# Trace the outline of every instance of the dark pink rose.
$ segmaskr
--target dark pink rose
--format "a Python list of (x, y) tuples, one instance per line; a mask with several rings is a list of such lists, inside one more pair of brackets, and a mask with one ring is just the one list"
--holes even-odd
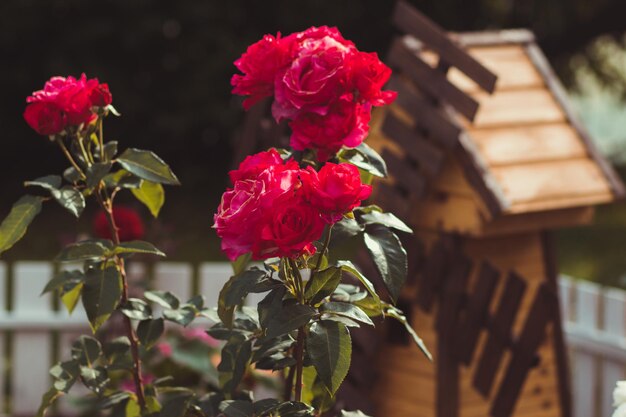
[(320, 211), (322, 218), (329, 223), (334, 223), (340, 220), (344, 214), (350, 212), (355, 208), (360, 206), (361, 202), (370, 196), (372, 189), (371, 185), (366, 185), (362, 183), (358, 169), (353, 164), (343, 163), (339, 164), (327, 163), (317, 172), (311, 167), (307, 168), (311, 174), (305, 184), (307, 198), (311, 205)]
[(325, 161), (344, 146), (352, 148), (361, 144), (368, 134), (371, 109), (368, 104), (360, 104), (347, 100), (340, 100), (331, 107), (329, 112), (324, 116), (313, 113), (304, 113), (289, 123), (292, 133), (290, 139), (290, 144), (295, 150), (316, 149), (318, 152), (317, 156), (320, 161)]
[(268, 217), (263, 223), (253, 247), (253, 259), (265, 259), (273, 257), (287, 257), (294, 258), (306, 254), (310, 255), (315, 253), (315, 247), (312, 243), (320, 238), (325, 227), (325, 223), (320, 216), (320, 212), (293, 193), (286, 193), (275, 201), (273, 209)]
[(255, 103), (262, 99), (273, 95), (275, 78), (278, 71), (286, 67), (291, 63), (293, 42), (283, 42), (279, 34), (275, 37), (268, 34), (256, 43), (249, 46), (247, 50), (234, 64), (244, 75), (235, 74), (230, 81), (233, 88), (232, 92), (239, 95), (250, 96), (243, 103), (245, 110), (249, 109)]
[(90, 93), (90, 97), (91, 105), (97, 107), (106, 107), (112, 103), (112, 96), (106, 83), (102, 83), (92, 89)]
[(316, 27), (313, 26), (301, 32), (296, 32), (282, 39), (286, 42), (296, 45), (296, 48), (300, 48), (303, 41), (308, 40), (318, 40), (327, 37), (336, 42), (350, 51), (357, 51), (354, 43), (344, 38), (336, 27), (330, 27), (326, 26)]
[(346, 72), (344, 65), (346, 56), (351, 50), (330, 36), (326, 36), (318, 39), (304, 39), (300, 44), (300, 50), (297, 56), (288, 68), (276, 78), (275, 89), (275, 100), (272, 107), (272, 112), (275, 119), (279, 121), (285, 118), (292, 118), (301, 113), (310, 112), (322, 115), (328, 114), (329, 108), (341, 95), (345, 94)]
[(66, 124), (65, 117), (61, 108), (54, 103), (50, 102), (34, 102), (27, 105), (23, 115), (28, 125), (38, 133), (42, 135), (53, 135), (59, 133), (64, 129)]
[(377, 53), (358, 52), (348, 57), (346, 65), (349, 69), (349, 76), (350, 89), (358, 91), (358, 100), (362, 102), (367, 102), (374, 106), (378, 106), (392, 103), (395, 99), (398, 93), (391, 91), (381, 91), (384, 85), (388, 80), (391, 74), (391, 69), (379, 60)]
[(261, 172), (270, 166), (277, 165), (282, 165), (283, 161), (280, 155), (274, 148), (267, 151), (248, 156), (242, 161), (237, 170), (230, 170), (229, 175), (233, 185), (236, 181), (246, 179), (256, 179), (260, 172)]

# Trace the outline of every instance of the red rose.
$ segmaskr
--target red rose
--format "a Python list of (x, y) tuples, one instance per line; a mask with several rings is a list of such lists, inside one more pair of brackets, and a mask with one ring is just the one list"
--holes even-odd
[(229, 175), (233, 185), (236, 181), (246, 179), (254, 179), (264, 170), (270, 166), (277, 165), (282, 165), (283, 161), (280, 154), (273, 148), (268, 151), (262, 152), (252, 155), (247, 156), (239, 166), (237, 170), (230, 170)]
[(301, 32), (296, 32), (282, 39), (286, 42), (296, 44), (298, 48), (301, 47), (302, 42), (306, 40), (318, 40), (327, 37), (329, 38), (351, 51), (357, 51), (354, 43), (344, 38), (336, 27), (330, 27), (326, 26), (316, 27), (313, 26)]
[(35, 102), (26, 106), (23, 116), (29, 126), (41, 135), (53, 135), (61, 132), (65, 127), (65, 117), (62, 110), (55, 103), (47, 102)]
[[(144, 225), (142, 220), (138, 213), (133, 209), (122, 206), (116, 206), (113, 210), (113, 218), (118, 229), (119, 240), (123, 242), (142, 239), (144, 235)], [(112, 240), (112, 236), (105, 212), (101, 210), (94, 219), (93, 227), (95, 235), (100, 238)]]
[(379, 60), (378, 55), (375, 53), (358, 52), (348, 57), (346, 65), (349, 69), (350, 90), (354, 90), (358, 91), (358, 99), (363, 102), (367, 102), (375, 106), (390, 104), (395, 100), (397, 93), (392, 91), (381, 91), (383, 86), (388, 80), (391, 75), (391, 69)]
[(263, 223), (253, 247), (253, 259), (265, 259), (273, 257), (288, 257), (293, 258), (306, 254), (310, 255), (315, 253), (315, 246), (311, 243), (320, 238), (325, 227), (325, 223), (316, 209), (294, 194), (286, 193), (281, 198), (276, 200), (271, 214)]
[(362, 184), (358, 169), (353, 164), (343, 163), (339, 164), (327, 163), (317, 173), (311, 166), (308, 169), (311, 175), (305, 183), (307, 197), (311, 205), (321, 212), (322, 218), (329, 223), (334, 223), (340, 220), (344, 214), (349, 212), (360, 205), (362, 200), (367, 199), (370, 195), (372, 190), (372, 186)]
[(304, 113), (289, 123), (292, 133), (290, 139), (290, 145), (296, 150), (317, 149), (317, 156), (320, 161), (326, 160), (344, 146), (352, 148), (361, 144), (368, 134), (370, 117), (370, 107), (367, 103), (363, 105), (347, 100), (341, 100), (332, 106), (327, 115), (323, 116), (312, 113)]
[(247, 51), (233, 64), (245, 75), (236, 74), (232, 77), (231, 82), (234, 94), (251, 96), (244, 101), (243, 105), (246, 110), (263, 98), (272, 96), (273, 94), (275, 77), (279, 70), (289, 65), (291, 58), (291, 42), (283, 42), (279, 34), (275, 37), (268, 34), (263, 37), (263, 39), (248, 47)]
[(279, 121), (284, 118), (292, 118), (303, 112), (312, 112), (321, 115), (327, 114), (330, 105), (345, 93), (345, 86), (346, 72), (344, 66), (346, 56), (351, 50), (330, 36), (326, 36), (319, 39), (304, 39), (301, 43), (301, 49), (297, 57), (286, 70), (283, 74), (276, 77), (275, 90), (275, 100), (272, 107), (272, 113), (275, 119)]
[(221, 248), (230, 260), (234, 260), (241, 255), (250, 252), (255, 241), (257, 230), (264, 213), (262, 202), (262, 197), (266, 193), (265, 182), (256, 180), (243, 180), (236, 182), (234, 188), (225, 192), (222, 197), (221, 202), (214, 217), (214, 227), (221, 240)]
[(109, 90), (108, 84), (103, 83), (92, 89), (89, 96), (92, 106), (99, 107), (106, 107), (112, 103), (112, 96)]

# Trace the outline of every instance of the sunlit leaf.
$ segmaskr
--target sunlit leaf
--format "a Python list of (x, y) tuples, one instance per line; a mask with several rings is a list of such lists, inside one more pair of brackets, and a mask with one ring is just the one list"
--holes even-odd
[(43, 198), (27, 195), (19, 199), (12, 207), (8, 215), (0, 225), (0, 254), (10, 248), (23, 237), (29, 225), (41, 209), (42, 199)]

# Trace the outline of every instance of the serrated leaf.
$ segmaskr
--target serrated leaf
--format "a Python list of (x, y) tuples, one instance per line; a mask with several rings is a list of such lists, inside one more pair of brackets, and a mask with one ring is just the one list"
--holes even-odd
[(376, 302), (380, 306), (380, 298), (376, 292), (374, 287), (372, 283), (357, 269), (351, 261), (342, 260), (337, 262), (336, 265), (345, 271), (350, 273), (360, 281)]
[(42, 199), (43, 198), (27, 195), (20, 198), (12, 207), (8, 215), (0, 225), (0, 254), (12, 247), (18, 241), (23, 237), (29, 225), (41, 209)]
[(80, 282), (84, 279), (84, 275), (82, 271), (78, 270), (65, 270), (60, 272), (53, 278), (48, 282), (41, 293), (41, 295), (45, 294), (45, 293), (57, 290), (62, 290), (65, 286), (75, 284)]
[(138, 188), (141, 184), (142, 179), (134, 175), (124, 169), (120, 169), (120, 170), (106, 175), (103, 180), (108, 188), (124, 188), (131, 189)]
[(78, 282), (74, 284), (72, 288), (68, 290), (68, 289), (64, 288), (62, 292), (61, 299), (69, 314), (72, 314), (79, 300), (82, 293), (83, 282)]
[(112, 166), (112, 162), (109, 161), (105, 162), (98, 162), (91, 165), (87, 168), (86, 173), (86, 184), (87, 188), (95, 188), (100, 182), (109, 172)]
[(132, 194), (149, 209), (153, 217), (157, 218), (165, 200), (165, 195), (164, 190), (161, 184), (145, 180), (142, 180), (139, 187), (131, 189)]
[(105, 158), (106, 160), (110, 160), (114, 158), (117, 153), (118, 147), (118, 142), (116, 141), (110, 141), (106, 143), (105, 142), (103, 151), (104, 149)]
[(81, 379), (87, 388), (99, 395), (109, 382), (108, 374), (105, 368), (101, 367), (92, 368), (85, 366), (81, 366), (80, 371)]
[(331, 295), (340, 283), (341, 279), (341, 269), (336, 267), (331, 267), (324, 270), (316, 272), (307, 283), (305, 289), (305, 298), (311, 305), (315, 305), (322, 301), (326, 297)]
[(371, 255), (375, 265), (380, 274), (387, 289), (393, 301), (396, 301), (406, 280), (408, 267), (407, 264), (407, 255), (399, 239), (389, 228), (379, 225), (370, 225), (364, 234), (364, 241), (367, 248)]
[(166, 417), (185, 417), (188, 409), (190, 401), (194, 393), (184, 391), (178, 393), (174, 395), (170, 395), (164, 400), (162, 408), (159, 416)]
[(340, 239), (344, 239), (350, 237), (355, 236), (364, 231), (364, 227), (358, 223), (354, 218), (348, 218), (344, 217), (333, 226), (333, 237)]
[(249, 401), (239, 400), (225, 400), (220, 405), (220, 410), (228, 417), (250, 417), (254, 416), (254, 407), (253, 403)]
[(163, 312), (163, 316), (166, 320), (174, 322), (185, 327), (191, 323), (195, 319), (196, 315), (196, 309), (192, 306), (186, 304), (178, 309), (174, 310), (166, 310)]
[(223, 287), (219, 294), (218, 303), (218, 314), (222, 322), (228, 327), (232, 327), (233, 315), (236, 307), (242, 303), (249, 293), (253, 291), (256, 285), (261, 282), (266, 275), (265, 272), (258, 269), (250, 269), (231, 277)]
[(432, 355), (423, 341), (417, 334), (408, 322), (408, 321), (402, 312), (393, 306), (389, 306), (390, 308), (385, 311), (385, 316), (393, 318), (400, 322), (411, 336), (418, 347), (427, 358), (432, 362)]
[(251, 358), (252, 352), (252, 342), (249, 340), (243, 340), (237, 337), (233, 337), (223, 346), (221, 354), (221, 360), (217, 368), (219, 372), (219, 382), (225, 393), (231, 393), (236, 390), (244, 375)]
[(332, 321), (320, 321), (312, 324), (306, 339), (307, 352), (320, 378), (331, 394), (334, 395), (346, 376), (350, 365), (352, 348), (349, 332), (345, 325)]
[(113, 248), (113, 254), (131, 254), (136, 253), (151, 254), (164, 257), (166, 256), (163, 252), (158, 249), (152, 244), (144, 241), (135, 240), (131, 241), (123, 242)]
[(272, 317), (274, 317), (276, 313), (282, 309), (282, 300), (286, 291), (285, 287), (281, 287), (271, 291), (258, 303), (257, 310), (260, 324), (261, 328), (266, 329), (269, 322)]
[(130, 318), (134, 320), (146, 320), (152, 318), (152, 310), (148, 304), (144, 301), (140, 299), (134, 298), (130, 298), (125, 304), (121, 306), (120, 311), (125, 315)]
[(81, 215), (86, 205), (85, 199), (82, 193), (71, 186), (65, 186), (58, 190), (51, 190), (50, 192), (52, 196), (60, 205), (66, 209), (77, 218)]
[(153, 290), (151, 291), (147, 291), (144, 293), (144, 297), (149, 300), (156, 303), (165, 308), (177, 310), (180, 305), (180, 300), (177, 296), (172, 293), (168, 291), (163, 291)]
[(41, 177), (31, 181), (24, 182), (24, 186), (37, 186), (45, 189), (49, 191), (58, 189), (62, 185), (62, 180), (60, 176), (56, 175), (49, 175), (47, 176)]
[(80, 173), (73, 167), (71, 166), (66, 169), (63, 173), (63, 178), (65, 178), (68, 182), (73, 183), (77, 183), (82, 178)]
[(153, 182), (172, 185), (179, 185), (180, 183), (168, 165), (153, 152), (131, 148), (129, 148), (117, 158), (117, 162), (128, 171), (141, 178)]
[(343, 417), (370, 417), (362, 412), (363, 411), (357, 410), (351, 411), (341, 410), (341, 412), (340, 416)]
[(103, 259), (113, 244), (107, 245), (104, 241), (87, 240), (66, 246), (55, 259), (61, 262), (69, 262), (90, 260)]
[(328, 314), (339, 315), (369, 325), (374, 326), (373, 321), (369, 318), (367, 314), (357, 306), (346, 302), (340, 302), (333, 301), (325, 303), (321, 306), (321, 312)]
[(147, 349), (149, 348), (160, 338), (164, 331), (164, 320), (161, 318), (151, 320), (144, 320), (140, 322), (137, 328), (137, 335), (142, 345)]
[(269, 322), (267, 326), (266, 335), (267, 339), (277, 337), (295, 330), (309, 323), (309, 322), (317, 313), (316, 309), (309, 306), (299, 304), (295, 304), (286, 307), (278, 311), (274, 317), (270, 318)]
[(381, 177), (387, 177), (388, 173), (385, 161), (380, 155), (365, 143), (362, 143), (355, 149), (365, 155), (367, 159), (369, 164), (372, 168), (366, 169), (372, 174)]
[(102, 350), (100, 342), (96, 339), (92, 337), (83, 335), (73, 343), (71, 351), (72, 358), (82, 365), (91, 367), (95, 363), (96, 363), (102, 354)]
[(93, 332), (97, 331), (100, 326), (106, 321), (115, 309), (120, 300), (122, 292), (122, 284), (121, 277), (118, 270), (114, 267), (108, 267), (104, 270), (98, 268), (88, 271), (82, 293), (82, 301)]
[(403, 232), (410, 233), (414, 231), (401, 220), (393, 214), (388, 212), (371, 211), (371, 212), (363, 214), (361, 217), (362, 222), (369, 224), (380, 224)]

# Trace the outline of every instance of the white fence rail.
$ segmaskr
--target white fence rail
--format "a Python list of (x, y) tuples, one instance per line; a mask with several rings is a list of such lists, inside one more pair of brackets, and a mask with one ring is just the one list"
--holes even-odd
[[(0, 415), (31, 416), (35, 413), (42, 393), (48, 389), (50, 382), (48, 370), (55, 361), (65, 358), (73, 341), (78, 335), (89, 332), (84, 312), (79, 305), (71, 317), (48, 295), (40, 296), (41, 290), (55, 272), (52, 264), (44, 262), (17, 262), (9, 266), (0, 261), (0, 359), (0, 393)], [(626, 377), (626, 291), (602, 288), (595, 284), (564, 277), (559, 281), (565, 333), (571, 351), (572, 385), (574, 417), (609, 417), (612, 411), (612, 391), (616, 381)], [(202, 293), (207, 299), (208, 305), (216, 305), (219, 291), (232, 272), (228, 263), (204, 263), (196, 267), (183, 263), (158, 263), (149, 268), (141, 264), (129, 264), (129, 279), (149, 278), (150, 287), (172, 291), (185, 300), (195, 293)], [(66, 404), (61, 409), (69, 409)]]

